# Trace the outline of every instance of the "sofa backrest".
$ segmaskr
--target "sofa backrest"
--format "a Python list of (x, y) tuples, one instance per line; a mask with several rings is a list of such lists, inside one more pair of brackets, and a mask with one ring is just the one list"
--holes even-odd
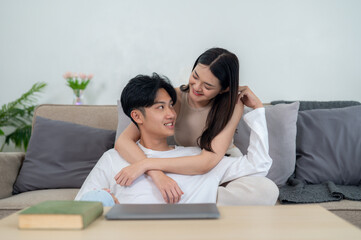
[(34, 114), (32, 125), (34, 126), (35, 121), (37, 116), (55, 120), (65, 121), (97, 128), (112, 130), (116, 130), (118, 122), (117, 105), (69, 105), (47, 104), (41, 104), (35, 109)]

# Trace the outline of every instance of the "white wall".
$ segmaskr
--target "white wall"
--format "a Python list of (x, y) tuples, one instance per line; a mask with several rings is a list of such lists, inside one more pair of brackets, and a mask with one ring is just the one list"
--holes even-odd
[(51, 0), (0, 0), (0, 105), (13, 100), (29, 89), (34, 82), (43, 81), (48, 83), (48, 87), (41, 96), (39, 103), (57, 103), (66, 104), (72, 102), (72, 92), (65, 84), (62, 74), (67, 71), (93, 73), (95, 77), (86, 91), (86, 99), (88, 104), (115, 104), (124, 86), (129, 79), (139, 73), (148, 74), (154, 71), (168, 76), (176, 86), (186, 83), (194, 61), (199, 54), (211, 47), (218, 46), (226, 48), (238, 55), (241, 65), (241, 85), (249, 85), (259, 96), (263, 102), (282, 99), (293, 100), (361, 100), (361, 0), (229, 0), (219, 1), (181, 0), (177, 1), (163, 0)]

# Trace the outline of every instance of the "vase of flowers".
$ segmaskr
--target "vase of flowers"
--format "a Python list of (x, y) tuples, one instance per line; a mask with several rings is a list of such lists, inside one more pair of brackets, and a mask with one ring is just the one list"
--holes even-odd
[(63, 75), (64, 79), (66, 79), (67, 83), (67, 84), (73, 91), (73, 104), (78, 105), (84, 104), (83, 95), (84, 91), (92, 78), (93, 78), (93, 74), (85, 75), (87, 74), (81, 73), (77, 74), (77, 73), (68, 72)]

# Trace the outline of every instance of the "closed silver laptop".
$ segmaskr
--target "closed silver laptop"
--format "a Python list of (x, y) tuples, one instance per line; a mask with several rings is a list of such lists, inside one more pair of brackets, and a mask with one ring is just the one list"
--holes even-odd
[(106, 219), (111, 220), (120, 220), (151, 219), (214, 219), (219, 218), (220, 214), (215, 203), (202, 203), (200, 204), (117, 204), (112, 207), (108, 212), (105, 217)]

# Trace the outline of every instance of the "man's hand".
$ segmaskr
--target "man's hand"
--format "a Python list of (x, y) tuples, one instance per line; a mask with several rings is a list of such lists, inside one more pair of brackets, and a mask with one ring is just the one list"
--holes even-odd
[(255, 109), (258, 108), (263, 107), (263, 105), (259, 98), (253, 93), (249, 87), (245, 86), (239, 86), (240, 98), (243, 103), (248, 107)]
[(161, 193), (165, 202), (170, 203), (177, 203), (180, 201), (181, 197), (184, 193), (183, 192), (178, 185), (176, 181), (166, 175), (162, 172), (158, 171), (147, 171), (148, 175), (151, 176), (153, 181)]
[(122, 186), (130, 186), (136, 179), (147, 171), (144, 166), (145, 160), (141, 160), (126, 167), (121, 170), (114, 178), (117, 184), (121, 185)]

